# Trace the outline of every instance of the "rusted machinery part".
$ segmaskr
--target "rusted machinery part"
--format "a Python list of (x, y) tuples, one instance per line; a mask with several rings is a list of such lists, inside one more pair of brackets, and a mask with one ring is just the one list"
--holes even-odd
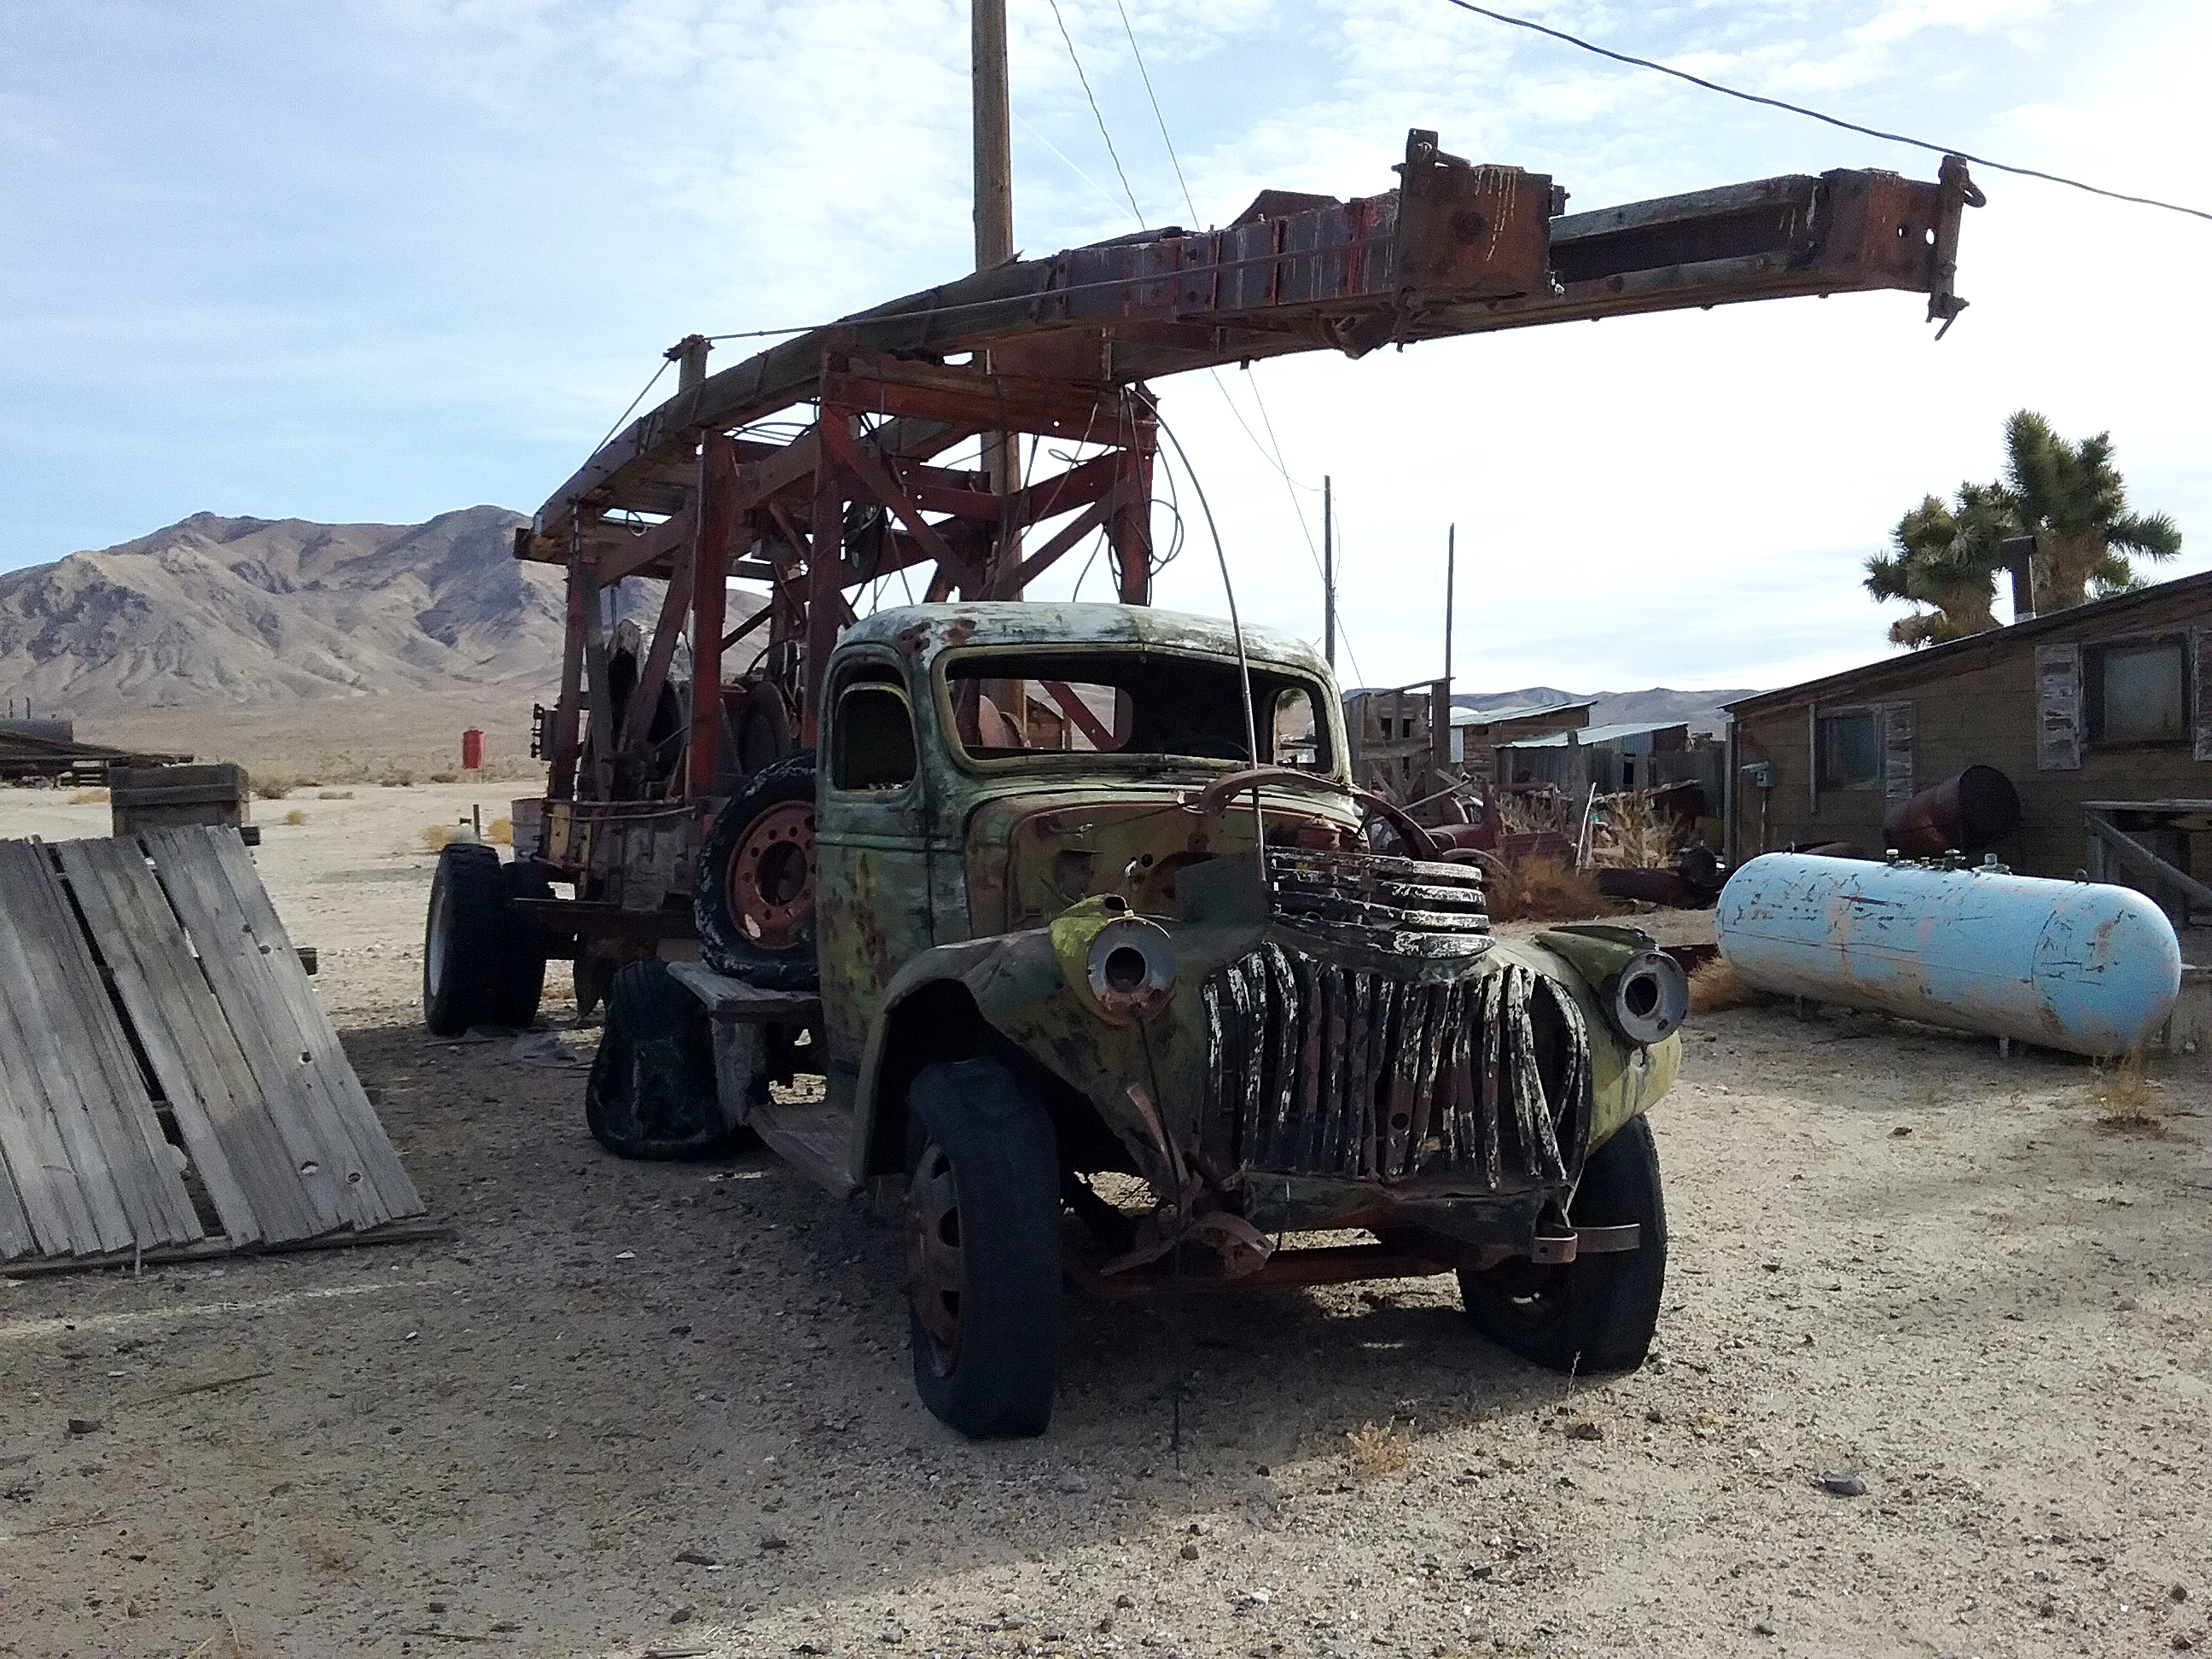
[(723, 877), (729, 911), (747, 935), (764, 950), (781, 952), (793, 948), (813, 912), (816, 888), (816, 858), (813, 807), (808, 802), (786, 801), (771, 805), (751, 820), (740, 836)]
[[(1412, 819), (1403, 810), (1382, 795), (1357, 787), (1352, 792), (1355, 800), (1364, 811), (1361, 837), (1375, 847), (1370, 830), (1372, 820), (1379, 818), (1389, 826), (1403, 843), (1402, 855), (1422, 860), (1441, 861), (1437, 842), (1429, 830)], [(1376, 847), (1377, 852), (1389, 852), (1399, 849)]]
[(2021, 808), (2017, 791), (2007, 775), (1996, 768), (1977, 763), (1887, 809), (1881, 824), (1885, 846), (1911, 858), (1936, 858), (1949, 851), (1978, 854), (1999, 842), (2019, 824)]
[(1296, 784), (1336, 792), (1341, 786), (1326, 775), (1293, 767), (1269, 765), (1243, 768), (1212, 781), (1201, 792), (1194, 805), (1198, 812), (1207, 817), (1218, 816), (1231, 806), (1240, 794), (1257, 787)]
[(757, 775), (793, 753), (795, 747), (794, 727), (789, 704), (780, 687), (769, 680), (757, 680), (748, 690), (734, 717), (739, 763), (747, 775)]
[(702, 842), (695, 869), (694, 921), (704, 960), (712, 969), (770, 989), (811, 989), (815, 981), (816, 850), (814, 842), (815, 772), (813, 750), (800, 750), (767, 768), (720, 811)]

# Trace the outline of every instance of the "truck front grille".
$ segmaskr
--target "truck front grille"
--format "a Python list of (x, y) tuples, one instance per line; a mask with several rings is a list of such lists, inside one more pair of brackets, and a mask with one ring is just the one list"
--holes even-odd
[(1274, 915), (1285, 925), (1317, 936), (1401, 957), (1436, 958), (1472, 957), (1489, 949), (1492, 942), (1480, 876), (1472, 866), (1369, 854), (1348, 854), (1301, 849), (1270, 849), (1268, 862)]
[(1592, 1079), (1587, 1030), (1573, 999), (1553, 981), (1516, 963), (1446, 980), (1419, 981), (1324, 960), (1271, 943), (1215, 972), (1204, 987), (1213, 1139), (1239, 1168), (1395, 1182), (1443, 1176), (1493, 1191), (1566, 1183), (1579, 1170), (1588, 1135)]

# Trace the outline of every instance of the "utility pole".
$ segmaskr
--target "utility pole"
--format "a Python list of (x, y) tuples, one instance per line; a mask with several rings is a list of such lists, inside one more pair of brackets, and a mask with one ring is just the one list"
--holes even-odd
[(1336, 659), (1336, 640), (1334, 561), (1332, 477), (1324, 475), (1323, 574), (1324, 588), (1324, 656), (1329, 668), (1334, 674)]
[(1448, 528), (1446, 601), (1444, 630), (1443, 676), (1448, 686), (1452, 678), (1453, 632), (1454, 604), (1455, 584), (1455, 523)]
[[(974, 223), (976, 270), (988, 270), (1010, 259), (1014, 253), (1010, 137), (1010, 118), (1006, 0), (971, 0), (971, 58)], [(981, 440), (982, 461), (994, 494), (1004, 501), (1020, 488), (1018, 443), (1005, 433), (988, 433)], [(1002, 590), (1001, 583), (1020, 567), (1020, 525), (1002, 520), (985, 577), (988, 598), (1020, 598), (1019, 589)]]

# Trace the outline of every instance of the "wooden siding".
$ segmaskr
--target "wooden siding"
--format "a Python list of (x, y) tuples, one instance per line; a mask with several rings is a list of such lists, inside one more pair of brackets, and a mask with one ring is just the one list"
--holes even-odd
[[(1881, 822), (1907, 767), (1914, 790), (1944, 781), (1972, 763), (1993, 766), (2008, 776), (2021, 797), (2021, 825), (1993, 850), (2021, 872), (2063, 878), (2085, 866), (2087, 837), (2080, 806), (2090, 799), (2212, 799), (2212, 741), (2205, 741), (2207, 669), (2200, 665), (2195, 710), (2199, 741), (2154, 747), (2100, 749), (2088, 743), (2081, 682), (2083, 647), (2142, 635), (2190, 634), (2200, 665), (2212, 659), (2212, 588), (2191, 580), (2160, 602), (2146, 593), (2123, 604), (2084, 607), (2077, 628), (2053, 627), (2055, 617), (2016, 639), (2005, 629), (1968, 643), (1982, 649), (1940, 651), (1923, 663), (1899, 658), (1791, 692), (1771, 694), (1737, 713), (1729, 852), (1735, 861), (1794, 843), (1846, 841), (1878, 857), (1883, 848)], [(1817, 791), (1813, 767), (1817, 717), (1850, 708), (1883, 713), (1884, 778), (1866, 787)], [(1762, 844), (1760, 793), (1739, 769), (1764, 761), (1777, 769)], [(2212, 845), (2185, 848), (2200, 878), (2212, 866)]]

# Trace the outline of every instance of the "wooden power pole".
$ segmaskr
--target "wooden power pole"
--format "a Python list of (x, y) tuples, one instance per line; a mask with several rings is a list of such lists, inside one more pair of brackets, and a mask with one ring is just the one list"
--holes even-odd
[[(1006, 0), (971, 0), (971, 61), (975, 249), (977, 270), (991, 269), (1010, 259), (1014, 252)], [(1021, 591), (1011, 582), (1021, 562), (1020, 526), (1002, 519), (986, 574), (987, 598), (1018, 599)], [(1004, 502), (1021, 486), (1018, 442), (1003, 432), (982, 436), (982, 461), (994, 492)]]

